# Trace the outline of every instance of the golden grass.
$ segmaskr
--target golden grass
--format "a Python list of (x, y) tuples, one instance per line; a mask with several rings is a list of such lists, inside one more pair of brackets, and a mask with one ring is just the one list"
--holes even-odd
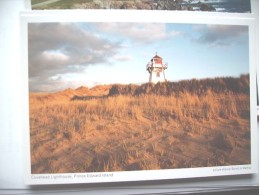
[(250, 163), (250, 135), (249, 96), (245, 94), (223, 93), (214, 93), (209, 91), (202, 96), (186, 93), (182, 93), (178, 96), (143, 95), (137, 96), (125, 96), (121, 95), (83, 101), (74, 101), (64, 98), (41, 99), (34, 96), (30, 96), (30, 126), (32, 173), (57, 173), (80, 172), (146, 170), (199, 167), (242, 164)]

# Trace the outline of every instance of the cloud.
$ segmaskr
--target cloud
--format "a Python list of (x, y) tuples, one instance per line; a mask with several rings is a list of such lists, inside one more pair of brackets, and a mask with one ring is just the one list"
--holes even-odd
[(124, 55), (119, 54), (115, 55), (111, 58), (116, 61), (121, 61), (121, 62), (125, 61), (129, 61), (133, 59), (134, 58), (130, 55)]
[(63, 78), (59, 76), (56, 77), (58, 78), (50, 77), (51, 78), (42, 77), (39, 79), (38, 77), (34, 78), (29, 79), (30, 83), (34, 83), (30, 85), (30, 91), (35, 92), (47, 92), (56, 91), (64, 89), (64, 87), (67, 88), (66, 83), (65, 85)]
[(185, 36), (185, 33), (184, 33), (180, 31), (176, 31), (174, 30), (172, 31), (168, 34), (172, 37)]
[(72, 24), (66, 23), (67, 24), (57, 23), (30, 23), (28, 29), (28, 47), (29, 73), (30, 89), (37, 88), (37, 86), (45, 86), (42, 88), (47, 89), (48, 84), (52, 85), (53, 80), (48, 79), (58, 74), (60, 75), (68, 73), (79, 72), (83, 70), (90, 65), (110, 63), (109, 58), (116, 54), (121, 47), (119, 43), (110, 41), (110, 40), (99, 37), (93, 32), (84, 30), (76, 23)]
[[(163, 23), (116, 23), (109, 22), (105, 23), (30, 23), (28, 26), (28, 49), (29, 71), (29, 85), (30, 91), (53, 91), (67, 88), (72, 86), (79, 81), (78, 76), (83, 73), (87, 75), (90, 66), (105, 65), (109, 65), (134, 60), (137, 51), (140, 48), (145, 50), (159, 44), (176, 37), (183, 36), (188, 36), (181, 29), (169, 28), (167, 24)], [(75, 74), (72, 81), (68, 79), (68, 74)], [(85, 78), (88, 79), (86, 75)]]
[(165, 39), (169, 36), (168, 35), (166, 31), (166, 24), (150, 23), (98, 23), (97, 22), (96, 27), (99, 31), (106, 32), (110, 32), (108, 33), (114, 36), (117, 36), (117, 38), (121, 37), (123, 39), (128, 39), (132, 41), (134, 43), (152, 43), (152, 42), (160, 40)]
[(45, 51), (41, 54), (43, 55), (42, 57), (49, 61), (68, 61), (69, 59), (69, 57), (61, 52), (55, 51)]
[(198, 28), (196, 24), (196, 27), (194, 27), (195, 30), (200, 31), (201, 35), (195, 39), (194, 40), (194, 41), (199, 43), (206, 44), (213, 47), (222, 46), (227, 46), (236, 44), (240, 43), (240, 39), (237, 39), (237, 37), (240, 37), (244, 35), (247, 35), (248, 31), (248, 27), (247, 26), (229, 25), (206, 25), (205, 28), (200, 25)]

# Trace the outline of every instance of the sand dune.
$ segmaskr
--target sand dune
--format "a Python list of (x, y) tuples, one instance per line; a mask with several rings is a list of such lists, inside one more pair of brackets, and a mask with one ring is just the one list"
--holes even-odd
[[(251, 164), (250, 149), (250, 118), (249, 93), (245, 90), (223, 90), (217, 93), (210, 89), (206, 90), (201, 94), (191, 93), (186, 90), (176, 95), (166, 95), (152, 93), (148, 94), (132, 95), (120, 94), (109, 96), (112, 86), (100, 86), (90, 89), (83, 87), (50, 94), (30, 94), (30, 125), (32, 173), (60, 173), (83, 172), (118, 171), (143, 170), (169, 169), (247, 164)], [(239, 79), (243, 89), (249, 87), (248, 76)], [(105, 98), (94, 98), (86, 100), (71, 100), (75, 95), (84, 97), (91, 96)], [(224, 79), (219, 79), (221, 86)], [(201, 85), (196, 85), (198, 92)]]

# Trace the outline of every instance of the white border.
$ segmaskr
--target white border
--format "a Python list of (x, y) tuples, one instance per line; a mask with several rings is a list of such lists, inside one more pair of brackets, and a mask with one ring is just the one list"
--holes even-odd
[[(25, 103), (23, 108), (24, 118), (24, 132), (25, 160), (25, 183), (29, 185), (50, 184), (81, 183), (98, 183), (107, 182), (157, 180), (164, 179), (196, 178), (197, 177), (220, 176), (242, 174), (250, 174), (258, 172), (257, 130), (256, 111), (256, 36), (255, 19), (253, 14), (228, 14), (205, 12), (189, 12), (191, 11), (172, 12), (166, 11), (134, 10), (72, 10), (60, 11), (43, 11), (25, 12), (21, 13), (22, 59), (22, 86), (24, 86), (23, 99)], [(249, 27), (249, 45), (250, 81), (251, 131), (251, 165), (224, 166), (216, 167), (190, 168), (161, 170), (139, 171), (107, 172), (85, 173), (51, 174), (31, 174), (30, 145), (29, 119), (28, 84), (28, 30), (27, 32), (28, 23), (39, 23), (41, 22), (139, 22), (172, 23), (210, 24), (244, 25)]]
[(32, 10), (31, 1), (32, 0), (24, 0), (24, 2), (26, 10)]

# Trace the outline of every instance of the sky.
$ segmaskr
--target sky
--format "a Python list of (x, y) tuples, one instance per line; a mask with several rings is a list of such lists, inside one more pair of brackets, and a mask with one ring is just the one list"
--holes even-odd
[(156, 54), (163, 58), (163, 62), (168, 64), (168, 68), (165, 72), (166, 79), (169, 81), (180, 81), (180, 80), (209, 78), (230, 76), (237, 77), (241, 74), (245, 74), (249, 73), (249, 57), (248, 26), (230, 25), (192, 24), (170, 23), (116, 23), (112, 22), (100, 23), (87, 22), (89, 23), (30, 23), (28, 26), (28, 51), (29, 73), (29, 88), (30, 92), (53, 92), (63, 90), (69, 88), (77, 88), (81, 86), (85, 86), (90, 88), (97, 85), (121, 83), (122, 84), (140, 84), (148, 82), (149, 74), (146, 70), (146, 65)]

